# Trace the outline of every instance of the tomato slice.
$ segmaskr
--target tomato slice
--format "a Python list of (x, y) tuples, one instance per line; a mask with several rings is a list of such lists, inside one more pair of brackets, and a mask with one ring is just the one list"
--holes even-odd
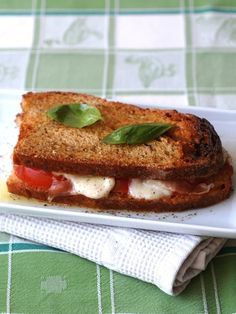
[(23, 166), (21, 165), (14, 165), (14, 170), (17, 177), (28, 185), (32, 187), (39, 188), (44, 190), (48, 192), (50, 196), (55, 196), (65, 194), (71, 191), (72, 187), (72, 185), (71, 181), (67, 180), (63, 175), (55, 175), (49, 172), (48, 172), (41, 170)]
[(115, 186), (113, 190), (113, 192), (121, 193), (126, 194), (128, 193), (129, 185), (129, 179), (116, 179)]
[(52, 184), (53, 180), (53, 174), (45, 171), (31, 168), (20, 165), (14, 165), (14, 169), (16, 176), (30, 186), (38, 188), (49, 189)]

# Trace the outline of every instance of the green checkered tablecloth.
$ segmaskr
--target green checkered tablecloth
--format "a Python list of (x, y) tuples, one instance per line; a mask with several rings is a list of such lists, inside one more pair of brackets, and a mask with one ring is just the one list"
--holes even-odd
[[(109, 0), (20, 0), (0, 0), (0, 95), (2, 99), (14, 97), (26, 90), (69, 90), (85, 92), (126, 101), (158, 103), (162, 105), (204, 106), (236, 110), (236, 1), (230, 0)], [(205, 272), (193, 280), (186, 290), (177, 297), (168, 296), (154, 286), (109, 270), (76, 256), (1, 233), (0, 240), (0, 313), (100, 313), (160, 314), (165, 313), (217, 313), (230, 314), (236, 312), (236, 243), (230, 242), (210, 264)]]

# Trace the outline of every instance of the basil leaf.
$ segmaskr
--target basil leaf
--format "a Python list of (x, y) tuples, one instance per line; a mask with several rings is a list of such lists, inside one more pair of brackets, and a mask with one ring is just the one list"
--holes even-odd
[(143, 124), (139, 124), (129, 125), (119, 128), (105, 137), (103, 138), (102, 142), (106, 144), (142, 144), (154, 139), (158, 138), (158, 137), (166, 132), (171, 128), (173, 127), (173, 125), (165, 123), (145, 123)]
[(93, 124), (97, 121), (102, 119), (102, 117), (100, 111), (95, 107), (84, 104), (74, 103), (76, 104), (72, 104), (60, 105), (49, 109), (47, 112), (48, 117), (61, 123), (68, 126), (78, 128), (82, 128)]

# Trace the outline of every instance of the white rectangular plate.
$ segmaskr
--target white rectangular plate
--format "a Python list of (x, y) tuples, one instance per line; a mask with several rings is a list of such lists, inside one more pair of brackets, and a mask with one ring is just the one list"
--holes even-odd
[[(17, 131), (14, 122), (16, 113), (20, 112), (20, 108), (17, 102), (6, 105), (0, 104), (0, 177), (1, 181), (0, 190), (0, 213), (11, 213), (74, 221), (126, 227), (191, 234), (232, 238), (236, 238), (236, 195), (235, 191), (229, 199), (216, 205), (201, 209), (187, 211), (180, 213), (166, 213), (162, 214), (152, 213), (142, 213), (127, 211), (116, 211), (112, 210), (100, 211), (85, 208), (50, 205), (38, 202), (34, 200), (29, 201), (23, 198), (13, 197), (6, 192), (4, 182), (9, 173), (11, 166), (11, 161), (10, 156), (14, 145), (16, 141)], [(215, 127), (222, 140), (223, 145), (232, 156), (234, 168), (236, 169), (236, 112), (221, 110), (193, 108), (189, 107), (187, 108), (177, 108), (179, 111), (192, 113), (205, 118), (209, 120)], [(146, 107), (156, 107), (153, 105), (142, 105)]]

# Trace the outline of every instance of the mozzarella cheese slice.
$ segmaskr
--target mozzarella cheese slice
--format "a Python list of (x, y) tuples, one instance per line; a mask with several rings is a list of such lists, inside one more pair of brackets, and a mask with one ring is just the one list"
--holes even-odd
[(167, 187), (163, 181), (155, 180), (150, 180), (132, 179), (129, 186), (129, 194), (133, 197), (139, 199), (145, 199), (149, 200), (154, 199), (158, 199), (165, 196), (170, 196), (172, 193), (171, 189)]
[(73, 186), (71, 194), (80, 194), (85, 196), (89, 198), (96, 199), (102, 198), (108, 196), (110, 192), (113, 188), (115, 185), (115, 180), (116, 179), (107, 177), (89, 176), (82, 176), (67, 174), (63, 173), (63, 176), (70, 180)]

